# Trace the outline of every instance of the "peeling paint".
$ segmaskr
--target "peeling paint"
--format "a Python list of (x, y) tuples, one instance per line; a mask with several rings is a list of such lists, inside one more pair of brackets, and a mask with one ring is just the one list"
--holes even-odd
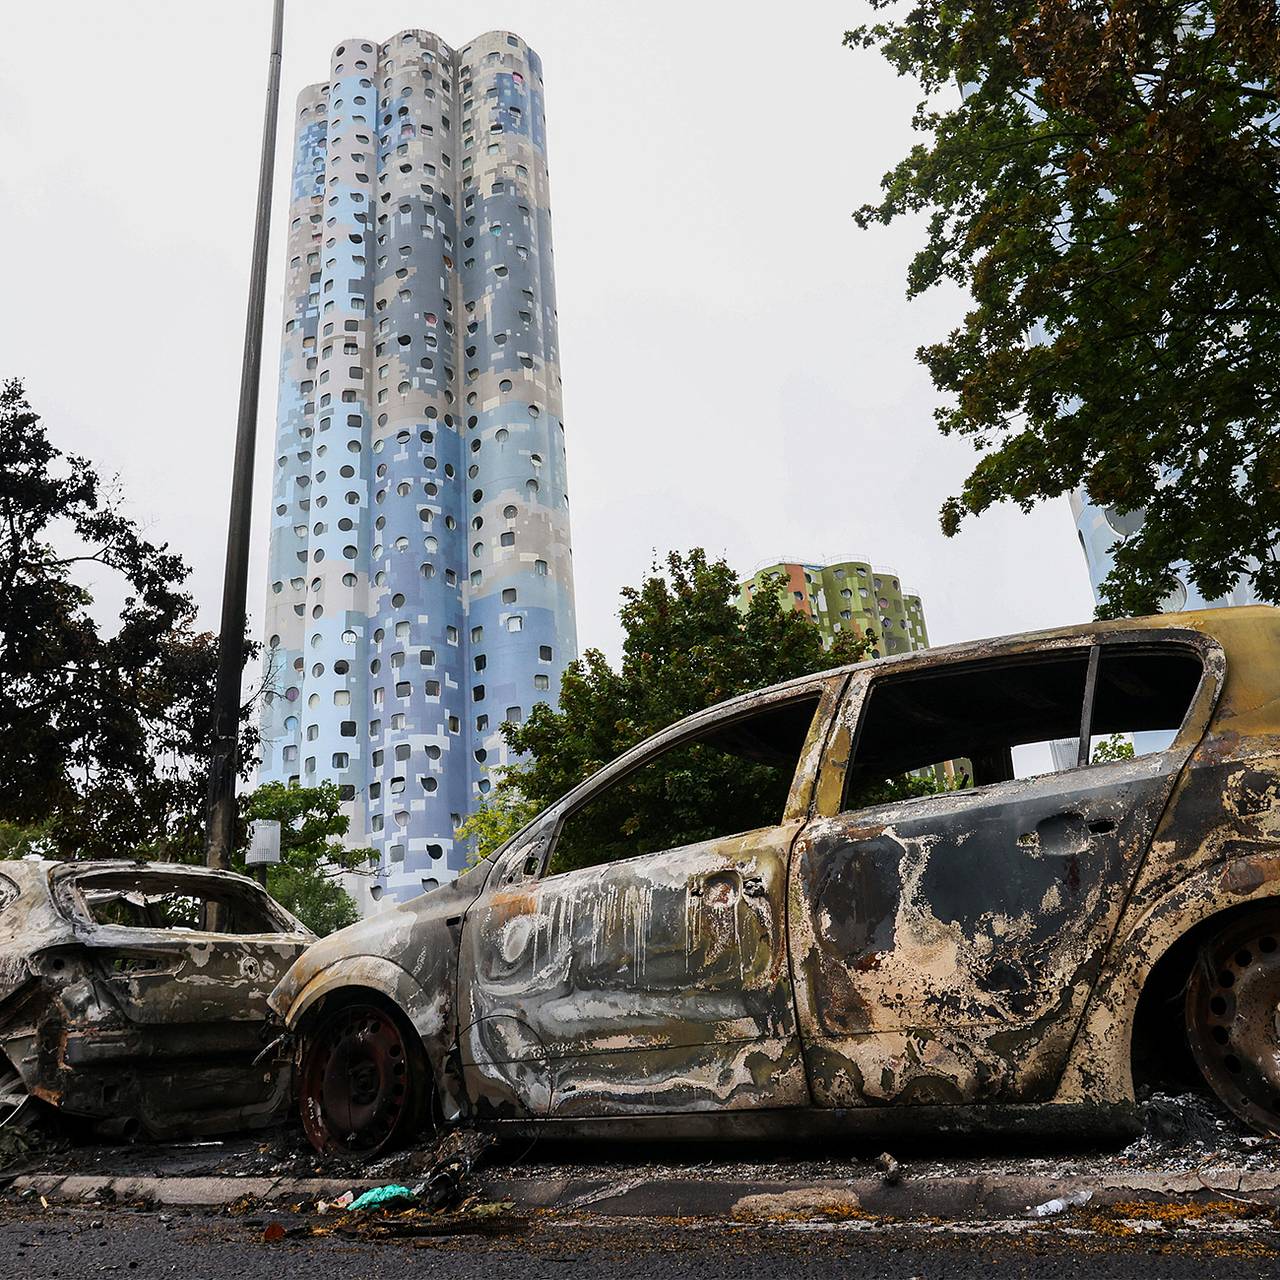
[[(288, 1062), (254, 1063), (265, 1045), (269, 992), (314, 937), (247, 877), (192, 867), (127, 862), (65, 863), (25, 860), (5, 864), (4, 879), (16, 889), (0, 903), (0, 1050), (20, 1074), (27, 1092), (73, 1115), (158, 1137), (230, 1131), (273, 1123), (288, 1108), (290, 1083)], [(146, 906), (162, 894), (184, 902), (218, 900), (240, 931), (216, 934), (141, 924)], [(104, 923), (103, 901), (125, 903), (131, 923)]]
[[(1135, 1007), (1150, 972), (1175, 941), (1230, 907), (1277, 902), (1280, 854), (1280, 610), (1257, 607), (1111, 622), (885, 658), (748, 695), (674, 725), (586, 781), (458, 883), (320, 943), (283, 980), (272, 1005), (305, 1038), (311, 1010), (360, 986), (383, 992), (422, 1034), (448, 1118), (551, 1124), (571, 1132), (758, 1135), (770, 1125), (866, 1129), (1123, 1127), (1132, 1121), (1131, 1039)], [(880, 677), (1056, 654), (1083, 665), (1090, 653), (1133, 653), (1176, 651), (1197, 657), (1203, 672), (1176, 737), (1149, 754), (915, 798), (841, 812), (868, 691)], [(757, 710), (820, 695), (779, 825), (555, 875), (547, 871), (564, 815), (656, 754)]]

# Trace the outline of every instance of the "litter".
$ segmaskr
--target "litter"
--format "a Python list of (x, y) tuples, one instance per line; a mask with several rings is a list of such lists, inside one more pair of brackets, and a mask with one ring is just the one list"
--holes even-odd
[(876, 1161), (877, 1166), (881, 1172), (882, 1183), (886, 1185), (897, 1185), (901, 1179), (901, 1169), (899, 1161), (889, 1152), (883, 1152)]
[(354, 1212), (364, 1209), (375, 1208), (402, 1201), (412, 1203), (417, 1198), (411, 1188), (398, 1184), (389, 1184), (384, 1186), (370, 1189), (349, 1204), (350, 1211)]
[(1060, 1214), (1070, 1207), (1078, 1207), (1084, 1205), (1092, 1198), (1093, 1191), (1082, 1189), (1063, 1197), (1055, 1197), (1028, 1210), (1032, 1217), (1041, 1218)]

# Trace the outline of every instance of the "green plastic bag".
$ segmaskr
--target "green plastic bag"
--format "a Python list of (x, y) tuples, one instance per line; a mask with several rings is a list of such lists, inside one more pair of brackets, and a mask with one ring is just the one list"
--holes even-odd
[(391, 1184), (367, 1190), (349, 1205), (349, 1212), (378, 1207), (399, 1201), (413, 1202), (416, 1197), (411, 1189), (402, 1185)]

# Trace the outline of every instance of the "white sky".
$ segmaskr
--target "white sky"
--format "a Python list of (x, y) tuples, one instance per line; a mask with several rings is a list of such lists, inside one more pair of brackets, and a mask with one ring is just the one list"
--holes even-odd
[[(580, 645), (618, 653), (617, 590), (640, 579), (655, 551), (703, 545), (746, 572), (766, 560), (864, 557), (897, 570), (905, 589), (921, 594), (934, 644), (1089, 619), (1094, 602), (1065, 500), (1027, 516), (1011, 509), (988, 514), (951, 541), (939, 534), (936, 511), (976, 457), (966, 443), (941, 439), (930, 416), (936, 398), (913, 350), (943, 335), (961, 312), (956, 295), (904, 301), (904, 268), (922, 233), (918, 223), (860, 233), (849, 215), (912, 142), (908, 120), (916, 93), (873, 54), (842, 49), (841, 32), (866, 16), (861, 3), (811, 0), (796, 6), (655, 0), (639, 6), (608, 0), (361, 0), (288, 0), (255, 517), (249, 603), (256, 633), (263, 598), (292, 104), (301, 85), (326, 77), (330, 48), (348, 36), (382, 39), (407, 26), (432, 28), (455, 46), (492, 27), (519, 31), (544, 58)], [(21, 374), (56, 443), (120, 475), (133, 514), (187, 557), (204, 625), (216, 629), (266, 64), (269, 0), (224, 0), (215, 6), (162, 0), (63, 0), (57, 5), (7, 5), (0, 59), (0, 376)]]

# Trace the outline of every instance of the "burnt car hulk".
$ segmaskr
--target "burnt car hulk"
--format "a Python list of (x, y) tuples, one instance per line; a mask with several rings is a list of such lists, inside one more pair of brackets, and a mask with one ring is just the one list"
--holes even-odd
[[(596, 773), (456, 882), (317, 943), (287, 974), (270, 1001), (297, 1036), (302, 1123), (320, 1149), (376, 1153), (427, 1120), (549, 1126), (580, 1135), (738, 1136), (820, 1131), (1135, 1130), (1134, 1073), (1184, 1057), (1233, 1111), (1262, 1130), (1280, 1130), (1280, 610), (1256, 607), (1129, 620), (973, 643), (858, 664), (738, 698), (674, 725)], [(634, 803), (654, 772), (671, 804), (669, 821)], [(697, 778), (704, 781), (701, 806), (686, 803)]]
[(127, 861), (59, 862), (28, 859), (0, 862), (0, 1123), (19, 1123), (43, 1103), (117, 1136), (169, 1137), (259, 1127), (279, 1119), (290, 1108), (290, 1066), (264, 1054), (268, 994), (315, 936), (245, 876), (196, 867)]

